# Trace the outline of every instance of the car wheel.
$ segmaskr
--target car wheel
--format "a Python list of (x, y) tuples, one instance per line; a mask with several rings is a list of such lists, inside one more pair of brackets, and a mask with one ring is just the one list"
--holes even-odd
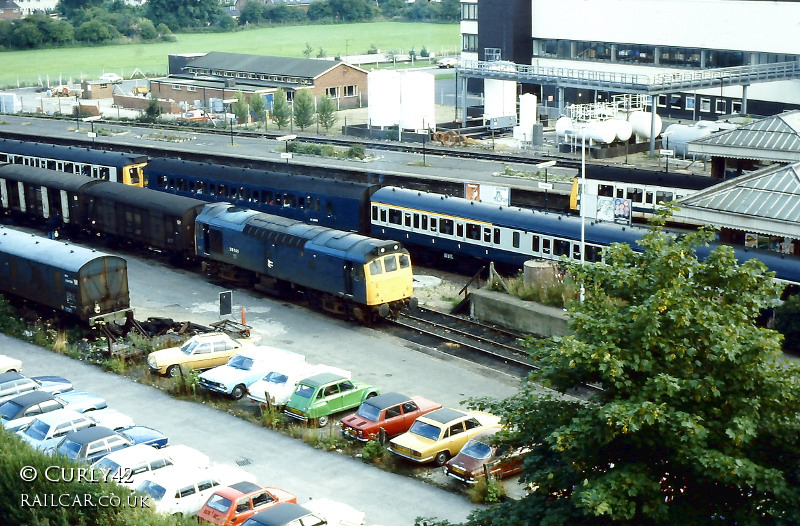
[(373, 398), (377, 396), (377, 393), (373, 392), (371, 392), (367, 395), (366, 399), (368, 399)]
[(322, 416), (317, 419), (317, 425), (319, 428), (323, 428), (327, 426), (329, 420), (328, 416)]
[(444, 465), (447, 461), (449, 457), (449, 455), (446, 451), (442, 451), (442, 452), (437, 453), (434, 458), (434, 461), (437, 466), (444, 466)]
[(231, 397), (236, 400), (240, 400), (244, 395), (246, 391), (246, 387), (240, 384), (236, 386), (235, 386), (232, 391), (231, 393)]
[(166, 372), (166, 376), (172, 378), (179, 376), (180, 370), (180, 366), (178, 365), (172, 365), (167, 368)]

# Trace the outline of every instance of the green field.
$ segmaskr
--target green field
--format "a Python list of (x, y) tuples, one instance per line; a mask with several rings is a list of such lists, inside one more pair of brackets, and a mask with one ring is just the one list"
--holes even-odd
[(64, 82), (96, 78), (104, 72), (114, 72), (128, 78), (137, 68), (149, 76), (167, 74), (168, 54), (218, 51), (283, 56), (302, 57), (307, 42), (315, 49), (311, 56), (315, 58), (321, 47), (329, 56), (365, 54), (373, 42), (381, 51), (392, 50), (407, 52), (412, 48), (419, 52), (424, 45), (431, 52), (438, 54), (445, 52), (454, 53), (460, 46), (458, 24), (405, 23), (401, 22), (376, 22), (353, 24), (293, 26), (241, 30), (231, 33), (205, 33), (177, 34), (177, 43), (138, 44), (22, 51), (9, 51), (0, 53), (3, 65), (0, 75), (0, 87), (15, 87), (19, 85), (35, 85), (39, 78), (46, 84), (48, 74), (51, 85), (58, 84), (60, 77)]

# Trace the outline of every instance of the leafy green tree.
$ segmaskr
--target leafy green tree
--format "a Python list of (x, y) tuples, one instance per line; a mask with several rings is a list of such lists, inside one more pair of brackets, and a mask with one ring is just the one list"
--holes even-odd
[(249, 98), (250, 112), (253, 116), (254, 120), (258, 122), (266, 119), (265, 118), (266, 102), (263, 96), (258, 94), (254, 94)]
[(266, 13), (268, 18), (272, 23), (279, 24), (302, 23), (308, 20), (305, 12), (302, 8), (295, 6), (288, 6), (284, 4), (279, 4), (268, 8)]
[(337, 109), (335, 101), (331, 98), (327, 96), (320, 99), (317, 105), (317, 120), (320, 125), (324, 127), (326, 131), (329, 131), (331, 127), (335, 124), (337, 119), (336, 112)]
[(173, 31), (184, 28), (199, 27), (207, 27), (214, 23), (221, 12), (220, 5), (217, 0), (148, 0), (145, 6), (147, 17), (165, 24)]
[(56, 5), (56, 12), (68, 20), (71, 20), (77, 11), (94, 7), (99, 7), (103, 2), (103, 0), (59, 0)]
[(242, 92), (238, 91), (236, 95), (237, 101), (232, 104), (231, 111), (236, 117), (237, 123), (246, 123), (247, 121), (248, 111), (249, 107), (246, 99)]
[[(571, 336), (550, 339), (533, 347), (533, 360), (541, 369), (532, 373), (518, 394), (506, 400), (474, 400), (471, 405), (501, 414), (507, 425), (503, 441), (512, 447), (527, 447), (521, 481), (532, 489), (520, 501), (508, 501), (474, 513), (468, 523), (484, 525), (625, 525), (800, 524), (800, 385), (797, 366), (783, 362), (778, 333), (755, 325), (761, 309), (773, 304), (781, 290), (761, 263), (753, 260), (738, 264), (730, 247), (719, 247), (699, 261), (695, 249), (713, 239), (709, 228), (677, 238), (665, 234), (660, 227), (643, 237), (640, 253), (625, 245), (616, 245), (604, 251), (605, 265), (567, 264), (571, 276), (585, 287), (585, 301), (570, 305)], [(584, 402), (543, 392), (534, 381), (563, 393), (582, 384), (602, 385), (603, 391)]]
[(146, 122), (155, 122), (160, 115), (160, 108), (157, 100), (154, 98), (149, 100), (149, 102), (144, 115), (142, 119)]
[(408, 6), (407, 2), (404, 0), (385, 0), (380, 3), (380, 9), (384, 17), (391, 18), (403, 16)]
[(427, 21), (440, 19), (441, 15), (441, 6), (439, 2), (415, 2), (411, 4), (406, 12), (407, 17), (411, 20), (416, 21)]
[(237, 24), (233, 17), (226, 13), (222, 13), (217, 19), (215, 24), (221, 31), (225, 32), (229, 32), (234, 30)]
[(314, 21), (329, 20), (333, 18), (333, 12), (329, 3), (330, 2), (321, 2), (312, 2), (308, 7), (307, 15), (309, 19)]
[(310, 58), (311, 54), (313, 51), (313, 47), (307, 42), (306, 41), (306, 46), (303, 51), (303, 55), (304, 55), (306, 59)]
[(324, 48), (320, 48), (316, 56), (318, 58), (325, 58), (327, 57), (327, 53), (325, 49)]
[(82, 23), (75, 31), (75, 38), (80, 41), (95, 43), (108, 42), (120, 36), (114, 27), (106, 24), (100, 20), (95, 19), (90, 21)]
[(441, 20), (446, 21), (455, 22), (460, 20), (460, 0), (442, 0), (440, 6), (441, 4), (440, 16)]
[(375, 16), (378, 10), (374, 2), (367, 0), (328, 0), (332, 16), (338, 20), (347, 22), (364, 21), (372, 20)]
[(315, 118), (314, 99), (309, 90), (297, 90), (295, 94), (293, 102), (293, 113), (294, 123), (302, 130), (314, 124)]
[(157, 30), (152, 21), (146, 18), (140, 18), (139, 21), (140, 32), (139, 35), (141, 39), (146, 40), (154, 40), (158, 38), (159, 34)]
[(44, 41), (44, 36), (36, 24), (28, 22), (23, 19), (15, 26), (13, 33), (13, 42), (15, 47), (22, 48), (35, 48), (41, 45)]
[(159, 34), (159, 40), (169, 42), (176, 41), (176, 38), (170, 29), (167, 25), (163, 23), (159, 23), (156, 27), (156, 29)]
[(274, 94), (273, 99), (272, 117), (280, 130), (286, 127), (290, 124), (291, 114), (291, 109), (287, 100), (287, 96), (285, 90), (279, 87)]
[(267, 9), (266, 5), (256, 0), (249, 0), (245, 4), (240, 13), (239, 22), (240, 25), (257, 24), (264, 22), (267, 18)]

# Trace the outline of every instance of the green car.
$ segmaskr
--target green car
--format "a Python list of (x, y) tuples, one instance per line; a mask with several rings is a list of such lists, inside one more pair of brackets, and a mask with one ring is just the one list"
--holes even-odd
[(364, 400), (379, 395), (379, 390), (370, 385), (352, 381), (343, 376), (332, 373), (322, 373), (299, 381), (284, 411), (287, 416), (305, 422), (312, 420), (320, 427), (326, 427), (330, 415), (358, 407)]

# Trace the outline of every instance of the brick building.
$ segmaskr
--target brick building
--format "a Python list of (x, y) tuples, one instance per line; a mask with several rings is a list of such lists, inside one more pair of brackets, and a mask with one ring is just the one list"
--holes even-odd
[(0, 20), (10, 20), (19, 19), (23, 16), (20, 8), (18, 4), (11, 0), (0, 0)]
[(283, 88), (291, 102), (297, 90), (306, 89), (317, 99), (328, 96), (334, 99), (340, 109), (359, 107), (367, 105), (367, 71), (340, 61), (266, 56), (218, 52), (212, 52), (205, 54), (171, 55), (168, 77), (150, 79), (151, 96), (178, 102), (197, 108), (205, 108), (211, 111), (221, 111), (221, 100), (232, 98), (240, 91), (248, 98), (255, 95), (264, 96), (270, 109), (274, 93), (279, 88)]

